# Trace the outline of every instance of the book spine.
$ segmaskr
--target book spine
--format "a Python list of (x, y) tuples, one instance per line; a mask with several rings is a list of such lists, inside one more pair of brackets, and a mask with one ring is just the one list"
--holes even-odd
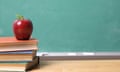
[(0, 54), (32, 54), (33, 52), (33, 50), (25, 50), (27, 51), (24, 50), (22, 51), (12, 51), (0, 52)]

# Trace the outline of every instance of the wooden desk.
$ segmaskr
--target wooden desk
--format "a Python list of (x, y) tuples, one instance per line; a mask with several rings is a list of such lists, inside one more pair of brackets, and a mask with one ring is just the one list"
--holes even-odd
[(37, 69), (33, 69), (32, 71), (29, 72), (120, 72), (120, 60), (62, 60), (64, 61), (60, 60), (62, 61), (43, 61), (39, 64), (41, 64)]

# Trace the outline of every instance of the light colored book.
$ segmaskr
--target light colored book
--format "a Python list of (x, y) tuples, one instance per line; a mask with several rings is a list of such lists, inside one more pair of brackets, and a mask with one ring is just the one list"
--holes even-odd
[(10, 62), (10, 63), (8, 62), (6, 63), (7, 62), (3, 63), (5, 62), (0, 63), (0, 72), (25, 72), (32, 69), (33, 68), (38, 66), (39, 64), (39, 57), (37, 56), (32, 60), (34, 61), (28, 62)]

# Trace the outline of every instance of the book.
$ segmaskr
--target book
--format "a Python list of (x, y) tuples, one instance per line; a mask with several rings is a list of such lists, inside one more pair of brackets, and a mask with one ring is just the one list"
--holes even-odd
[(5, 46), (0, 46), (0, 52), (13, 51), (20, 51), (33, 50), (38, 50), (38, 49), (37, 45), (10, 45), (12, 46), (7, 45)]
[(38, 45), (38, 40), (34, 39), (26, 40), (18, 40), (14, 37), (0, 37), (0, 52), (7, 51), (14, 51), (27, 50), (38, 50), (37, 43)]
[(32, 38), (29, 40), (18, 40), (14, 37), (0, 37), (0, 46), (9, 45), (20, 45), (18, 44), (22, 45), (20, 44), (25, 45), (23, 44), (27, 45), (26, 44), (28, 45), (31, 44), (29, 45), (33, 44), (37, 44), (38, 42), (38, 40), (37, 40), (33, 38)]
[(25, 72), (32, 69), (33, 68), (39, 65), (39, 57), (37, 56), (32, 60), (34, 61), (28, 62), (13, 62), (7, 63), (9, 62), (5, 63), (7, 62), (3, 63), (5, 62), (1, 63), (0, 64), (0, 72)]
[(0, 62), (1, 62), (5, 61), (3, 62), (7, 61), (5, 62), (10, 61), (32, 61), (33, 59), (36, 55), (36, 50), (29, 50), (27, 51), (14, 51), (4, 52), (0, 52)]
[(20, 51), (6, 51), (0, 52), (0, 54), (30, 54), (34, 51), (30, 50), (22, 50)]

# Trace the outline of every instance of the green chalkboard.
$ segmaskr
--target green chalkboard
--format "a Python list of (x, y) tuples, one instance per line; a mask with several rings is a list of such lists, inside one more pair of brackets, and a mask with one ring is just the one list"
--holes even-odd
[(40, 48), (39, 52), (84, 52), (113, 51), (120, 51), (120, 0), (0, 0), (0, 36), (13, 36), (12, 27), (12, 23), (15, 19), (16, 18), (15, 16), (16, 14), (20, 14), (27, 18), (32, 20), (34, 28), (34, 30), (32, 36), (36, 38), (40, 41), (38, 47)]

